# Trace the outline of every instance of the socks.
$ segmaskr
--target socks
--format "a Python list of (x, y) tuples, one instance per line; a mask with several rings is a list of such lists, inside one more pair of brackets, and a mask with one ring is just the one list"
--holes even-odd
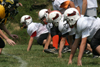
[[(69, 46), (69, 44), (66, 38), (65, 43), (64, 47), (65, 46)], [(62, 37), (61, 36), (61, 38), (62, 38)]]
[(65, 46), (69, 46), (67, 39), (66, 38), (65, 45)]
[(54, 46), (57, 50), (58, 49), (58, 45), (59, 39), (59, 35), (56, 35), (52, 37), (53, 44), (53, 48)]

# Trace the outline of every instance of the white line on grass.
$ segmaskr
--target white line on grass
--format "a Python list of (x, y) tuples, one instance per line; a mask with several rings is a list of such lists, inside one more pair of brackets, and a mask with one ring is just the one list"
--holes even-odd
[(2, 53), (5, 55), (10, 56), (18, 60), (18, 62), (22, 63), (21, 64), (20, 67), (27, 67), (27, 65), (28, 63), (23, 60), (19, 57), (14, 55), (8, 54), (3, 51)]

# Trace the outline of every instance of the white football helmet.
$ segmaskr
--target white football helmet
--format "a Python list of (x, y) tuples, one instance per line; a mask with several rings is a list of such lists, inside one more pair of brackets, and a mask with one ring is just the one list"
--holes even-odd
[[(67, 23), (66, 21), (64, 22), (59, 22), (59, 26), (58, 27), (59, 31), (63, 32), (63, 30), (65, 27)], [(66, 32), (66, 31), (65, 30), (65, 32)]]
[(39, 11), (38, 15), (40, 20), (45, 17), (47, 17), (48, 13), (48, 9), (43, 9)]
[(31, 22), (32, 24), (32, 17), (28, 15), (25, 15), (21, 17), (20, 23), (26, 23), (27, 27)]
[(71, 26), (75, 24), (76, 22), (80, 17), (80, 15), (77, 9), (73, 8), (67, 8), (69, 9), (65, 10), (64, 15), (64, 20), (68, 21), (69, 25)]
[(63, 34), (62, 35), (67, 33), (71, 31), (71, 28), (70, 28), (68, 23), (65, 21), (63, 23), (63, 19), (61, 19), (61, 23), (60, 21), (58, 27), (59, 31)]
[(48, 14), (48, 22), (51, 23), (52, 23), (56, 26), (58, 26), (59, 21), (61, 20), (62, 16), (61, 12), (60, 12), (56, 10), (53, 11)]

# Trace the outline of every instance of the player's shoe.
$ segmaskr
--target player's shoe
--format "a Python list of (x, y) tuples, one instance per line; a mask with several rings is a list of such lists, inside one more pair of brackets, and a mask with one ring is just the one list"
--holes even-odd
[(86, 50), (85, 49), (84, 54), (91, 55), (92, 55), (92, 52), (88, 50)]
[(93, 58), (100, 58), (100, 55), (93, 55)]
[(58, 50), (55, 48), (52, 48), (48, 49), (44, 49), (44, 52), (48, 53), (57, 54), (58, 54)]
[(62, 49), (62, 53), (71, 52), (71, 50), (68, 46), (64, 46), (63, 51)]

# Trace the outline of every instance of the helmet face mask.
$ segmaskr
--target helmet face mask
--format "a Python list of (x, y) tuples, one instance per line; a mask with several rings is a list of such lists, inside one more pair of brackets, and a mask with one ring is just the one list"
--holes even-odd
[(23, 28), (27, 28), (27, 26), (25, 22), (23, 22), (20, 27)]
[(44, 16), (41, 20), (42, 25), (43, 24), (47, 24), (46, 16), (45, 18)]
[(64, 20), (66, 20), (72, 28), (73, 24), (74, 26), (75, 24), (80, 17), (80, 15), (77, 9), (73, 8), (71, 8), (67, 9), (64, 13)]

